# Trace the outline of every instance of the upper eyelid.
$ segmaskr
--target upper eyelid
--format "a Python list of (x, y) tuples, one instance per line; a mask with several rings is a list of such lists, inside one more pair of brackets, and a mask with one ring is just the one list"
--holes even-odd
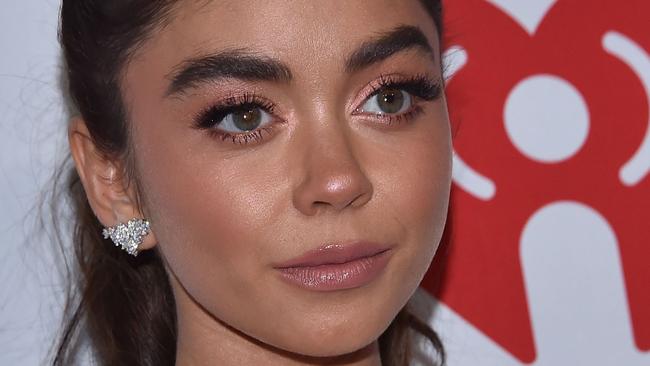
[(421, 74), (409, 76), (401, 74), (381, 74), (378, 78), (374, 79), (368, 83), (362, 88), (360, 92), (368, 88), (372, 90), (366, 94), (366, 98), (373, 95), (380, 90), (385, 87), (394, 85), (407, 84), (411, 82), (418, 82), (424, 79), (430, 78)]
[(215, 109), (227, 109), (231, 108), (234, 109), (249, 105), (253, 105), (258, 106), (263, 109), (274, 109), (278, 106), (269, 99), (261, 96), (255, 93), (244, 93), (240, 95), (232, 95), (228, 97), (224, 98), (217, 102), (211, 104), (203, 111), (208, 112)]
[(275, 103), (270, 100), (255, 93), (246, 93), (239, 95), (232, 95), (212, 104), (201, 110), (194, 116), (192, 124), (194, 128), (203, 129), (215, 128), (219, 123), (211, 123), (214, 121), (205, 122), (210, 119), (210, 115), (217, 112), (224, 113), (220, 121), (220, 122), (226, 117), (239, 109), (249, 105), (255, 106), (270, 114), (274, 118), (278, 118), (276, 110), (277, 106)]
[[(356, 97), (352, 101), (350, 114), (354, 114), (370, 97), (376, 96), (382, 88), (395, 85), (402, 85), (412, 83), (417, 83), (425, 80), (437, 84), (440, 88), (440, 82), (433, 77), (423, 74), (408, 75), (395, 73), (397, 74), (382, 74), (377, 78), (367, 83), (355, 93)], [(411, 95), (417, 99), (418, 95)]]
[[(388, 87), (394, 85), (401, 85), (420, 82), (424, 80), (439, 84), (434, 78), (425, 74), (408, 75), (395, 73), (393, 74), (383, 74), (369, 82), (356, 91), (351, 108), (350, 113), (354, 114), (357, 109), (369, 98), (379, 93), (382, 88)], [(195, 119), (200, 122), (210, 113), (216, 110), (232, 109), (235, 110), (240, 107), (247, 105), (253, 105), (264, 110), (277, 118), (283, 111), (278, 111), (279, 105), (256, 92), (254, 93), (245, 93), (238, 95), (233, 95), (223, 98), (219, 101), (200, 111)], [(417, 95), (411, 95), (417, 99)]]

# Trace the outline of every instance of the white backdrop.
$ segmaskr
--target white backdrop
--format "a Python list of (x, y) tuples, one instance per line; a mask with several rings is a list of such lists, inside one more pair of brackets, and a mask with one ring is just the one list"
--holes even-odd
[(52, 341), (61, 305), (60, 288), (52, 265), (51, 245), (36, 227), (36, 207), (42, 189), (47, 183), (54, 169), (54, 162), (60, 158), (64, 145), (65, 110), (58, 86), (59, 65), (59, 52), (56, 40), (58, 0), (28, 0), (14, 1), (2, 0), (0, 15), (0, 263), (0, 365), (39, 365)]
[[(66, 114), (59, 88), (59, 51), (56, 39), (58, 0), (3, 1), (0, 15), (0, 147), (0, 249), (0, 365), (36, 365), (42, 362), (58, 325), (62, 302), (60, 284), (53, 266), (52, 245), (37, 229), (37, 203), (66, 147), (65, 134)], [(521, 238), (521, 258), (537, 354), (534, 365), (650, 365), (650, 355), (634, 346), (616, 237), (606, 220), (588, 207), (574, 202), (559, 202), (540, 209), (529, 219)], [(498, 365), (522, 365), (519, 360), (447, 306), (439, 304), (431, 320), (443, 335), (451, 366)], [(584, 110), (576, 109), (575, 93), (560, 80), (542, 77), (522, 82), (510, 101), (506, 119), (515, 121), (535, 106), (526, 106), (524, 101), (548, 98), (566, 99), (565, 111), (585, 120)], [(589, 127), (587, 120), (576, 124), (570, 139), (540, 152), (539, 147), (516, 122), (507, 127), (522, 153), (553, 160), (556, 154), (572, 154)], [(491, 1), (529, 31), (533, 31), (554, 0), (507, 1)], [(457, 185), (481, 197), (489, 197), (495, 188), (458, 157), (455, 162), (454, 180)], [(467, 61), (467, 54), (459, 47), (451, 59), (452, 71), (461, 69)], [(431, 313), (433, 301), (423, 290), (419, 298), (424, 313)], [(647, 51), (634, 57), (649, 75)], [(534, 94), (546, 87), (564, 94), (544, 93)], [(642, 164), (637, 174), (647, 174), (647, 167)], [(583, 253), (589, 252), (591, 260), (586, 263)], [(650, 156), (642, 157), (641, 161), (650, 161)]]

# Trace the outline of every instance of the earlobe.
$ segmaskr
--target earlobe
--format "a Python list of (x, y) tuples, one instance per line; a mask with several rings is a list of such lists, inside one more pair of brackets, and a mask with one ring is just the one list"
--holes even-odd
[[(126, 184), (121, 163), (112, 159), (98, 149), (87, 128), (85, 121), (80, 117), (76, 117), (70, 122), (68, 137), (71, 153), (90, 206), (95, 215), (104, 227), (117, 227), (121, 224), (127, 224), (129, 220), (143, 218), (142, 213), (136, 203), (135, 192), (131, 185)], [(148, 235), (142, 236), (142, 241), (139, 246), (140, 250), (150, 249), (157, 243), (153, 234), (148, 229)]]

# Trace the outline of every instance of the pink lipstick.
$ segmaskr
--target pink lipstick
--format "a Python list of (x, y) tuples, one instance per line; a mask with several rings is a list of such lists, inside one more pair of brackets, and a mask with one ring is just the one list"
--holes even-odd
[(392, 254), (390, 246), (371, 242), (356, 241), (345, 244), (329, 244), (307, 252), (300, 256), (275, 266), (285, 281), (303, 288), (316, 291), (333, 291), (360, 287), (371, 282), (381, 274)]

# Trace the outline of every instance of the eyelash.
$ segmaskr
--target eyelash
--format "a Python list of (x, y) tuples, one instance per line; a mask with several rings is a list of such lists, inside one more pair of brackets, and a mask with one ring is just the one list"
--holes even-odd
[(233, 133), (217, 129), (216, 126), (226, 117), (230, 114), (236, 112), (255, 108), (259, 108), (273, 117), (275, 117), (275, 111), (276, 107), (274, 103), (253, 93), (248, 93), (241, 95), (233, 95), (201, 112), (195, 119), (195, 124), (196, 128), (207, 130), (210, 135), (223, 141), (230, 140), (235, 144), (244, 144), (262, 141), (264, 132), (270, 134), (275, 125), (279, 121), (273, 121), (266, 126), (258, 128), (252, 131), (243, 133)]
[[(440, 83), (424, 74), (420, 74), (407, 78), (397, 75), (386, 75), (382, 74), (377, 80), (370, 84), (371, 88), (371, 92), (363, 99), (364, 102), (377, 95), (383, 90), (388, 89), (393, 89), (405, 91), (413, 97), (415, 97), (413, 104), (408, 110), (399, 114), (385, 114), (369, 113), (365, 114), (374, 118), (379, 119), (387, 125), (399, 124), (409, 122), (424, 111), (418, 99), (428, 102), (437, 99), (441, 95), (442, 89)], [(358, 115), (364, 115), (359, 106), (354, 113)]]
[[(275, 112), (276, 107), (274, 103), (253, 93), (247, 93), (242, 95), (233, 95), (199, 113), (195, 119), (195, 126), (199, 129), (207, 130), (210, 135), (223, 141), (230, 140), (235, 144), (241, 144), (256, 143), (262, 141), (266, 132), (270, 135), (278, 122)], [(371, 116), (382, 121), (385, 125), (390, 125), (408, 122), (422, 113), (423, 109), (418, 100), (431, 101), (436, 99), (440, 96), (442, 89), (440, 83), (423, 74), (419, 74), (408, 78), (395, 75), (382, 75), (370, 84), (371, 90), (363, 100), (364, 102), (377, 95), (384, 89), (393, 89), (405, 91), (414, 97), (413, 105), (406, 111), (399, 114), (388, 114), (368, 113), (358, 110), (362, 107), (355, 108), (354, 115)], [(238, 133), (233, 133), (217, 129), (216, 126), (226, 117), (232, 113), (253, 108), (258, 108), (267, 113), (272, 117), (276, 119), (265, 126), (248, 132)]]

